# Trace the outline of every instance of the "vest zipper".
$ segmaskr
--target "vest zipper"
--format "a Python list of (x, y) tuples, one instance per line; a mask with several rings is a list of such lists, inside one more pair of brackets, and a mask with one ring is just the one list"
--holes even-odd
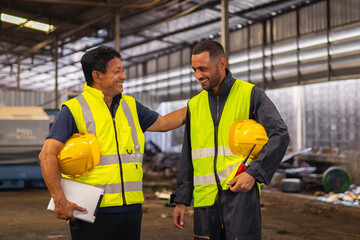
[(217, 173), (217, 164), (218, 146), (218, 135), (219, 113), (219, 99), (216, 95), (216, 100), (217, 104), (216, 109), (217, 110), (216, 115), (216, 122), (214, 122), (214, 138), (215, 144), (214, 162), (214, 172), (216, 180), (217, 185), (219, 190), (222, 189), (219, 187), (221, 187), (219, 179)]
[(214, 160), (214, 172), (217, 185), (220, 190), (221, 185), (220, 184), (219, 178), (217, 174), (217, 161), (218, 149), (217, 144), (218, 146), (217, 142), (218, 134), (218, 127), (217, 124), (214, 128), (215, 145)]
[(118, 142), (117, 135), (116, 127), (115, 118), (112, 118), (113, 122), (113, 124), (115, 132), (115, 137), (117, 149), (117, 153), (119, 161), (120, 171), (121, 184), (122, 188), (123, 205), (126, 205), (125, 193), (124, 186), (123, 174), (122, 163), (119, 150), (119, 146)]
[(218, 209), (221, 226), (221, 229), (223, 229), (223, 223), (221, 211), (220, 206), (219, 192), (223, 190), (222, 189), (219, 178), (217, 174), (217, 165), (218, 147), (218, 134), (219, 116), (219, 98), (217, 97), (216, 96), (217, 104), (216, 123), (214, 123), (214, 129), (215, 145), (214, 164), (214, 172), (217, 185), (218, 189), (217, 198), (215, 201), (217, 202)]

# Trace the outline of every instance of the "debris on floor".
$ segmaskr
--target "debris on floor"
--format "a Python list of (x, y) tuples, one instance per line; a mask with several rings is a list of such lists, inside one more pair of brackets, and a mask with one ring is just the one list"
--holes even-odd
[(321, 197), (317, 197), (316, 200), (318, 201), (330, 203), (335, 204), (341, 204), (349, 206), (358, 206), (360, 202), (360, 186), (355, 187), (354, 185), (352, 188), (352, 190), (347, 191), (344, 193), (328, 193)]
[(170, 200), (170, 196), (172, 192), (169, 191), (165, 189), (164, 188), (161, 192), (157, 191), (155, 192), (155, 196), (159, 199)]
[[(326, 149), (309, 148), (285, 155), (271, 182), (272, 187), (279, 188), (282, 192), (301, 193), (306, 193), (310, 194), (321, 191), (329, 194), (324, 198), (328, 202), (335, 202), (340, 201), (351, 202), (356, 202), (350, 204), (358, 204), (358, 201), (352, 201), (351, 198), (352, 194), (349, 195), (345, 192), (350, 191), (351, 180), (350, 173), (352, 173), (348, 166), (350, 161), (345, 155), (341, 153), (339, 149)], [(340, 194), (335, 200), (333, 194)]]
[(158, 175), (165, 179), (177, 178), (178, 166), (180, 159), (180, 153), (174, 152), (163, 152), (159, 146), (150, 140), (145, 143), (144, 155), (143, 165), (144, 171), (144, 175)]

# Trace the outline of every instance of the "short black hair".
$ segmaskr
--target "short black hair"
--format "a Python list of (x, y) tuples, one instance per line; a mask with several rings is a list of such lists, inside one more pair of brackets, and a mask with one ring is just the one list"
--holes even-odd
[(192, 54), (195, 55), (199, 54), (203, 52), (209, 52), (210, 59), (215, 60), (217, 60), (221, 58), (225, 58), (225, 53), (224, 49), (222, 45), (216, 41), (212, 40), (204, 40), (196, 45), (193, 49)]
[(102, 73), (106, 73), (107, 65), (109, 61), (116, 57), (120, 59), (121, 61), (121, 56), (119, 52), (118, 52), (114, 49), (110, 47), (105, 46), (101, 46), (94, 49), (90, 50), (85, 53), (81, 59), (81, 63), (86, 82), (87, 82), (88, 86), (92, 86), (92, 85), (94, 81), (92, 76), (92, 72), (95, 70), (99, 71)]

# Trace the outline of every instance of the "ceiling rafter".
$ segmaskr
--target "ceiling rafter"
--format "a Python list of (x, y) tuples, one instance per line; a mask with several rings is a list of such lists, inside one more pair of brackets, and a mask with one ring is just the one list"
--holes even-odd
[[(204, 10), (208, 9), (219, 12), (219, 0), (138, 0), (134, 3), (129, 0), (125, 1), (81, 0), (1, 0), (0, 5), (1, 10), (6, 9), (13, 12), (25, 12), (29, 19), (38, 19), (46, 17), (57, 25), (55, 31), (47, 35), (29, 31), (17, 26), (11, 27), (6, 23), (0, 24), (1, 35), (0, 40), (0, 67), (17, 66), (17, 55), (21, 56), (21, 61), (27, 61), (20, 67), (23, 72), (29, 71), (36, 66), (39, 70), (42, 65), (52, 64), (54, 54), (53, 48), (55, 41), (60, 49), (58, 65), (59, 68), (77, 64), (78, 70), (74, 70), (74, 73), (80, 72), (79, 63), (72, 59), (72, 55), (100, 45), (109, 45), (114, 39), (114, 13), (120, 14), (121, 39), (127, 38), (129, 43), (120, 44), (121, 51), (129, 50), (123, 59), (126, 68), (130, 64), (139, 64), (157, 56), (162, 56), (192, 45), (197, 41), (210, 37), (193, 34), (194, 29), (202, 30), (208, 26), (212, 28), (202, 32), (213, 32), (215, 37), (219, 35), (219, 27), (214, 23), (221, 22), (221, 17), (203, 16)], [(248, 7), (240, 11), (228, 14), (231, 17), (239, 17), (243, 27), (262, 21), (267, 18), (271, 17), (271, 11), (286, 12), (281, 9), (288, 8), (292, 3), (297, 7), (321, 0), (263, 0), (260, 4), (255, 0), (241, 0), (242, 2), (246, 1)], [(30, 74), (27, 72), (25, 76), (19, 75), (24, 80), (29, 79), (30, 83), (36, 77), (37, 73)], [(55, 77), (55, 68), (42, 71)], [(228, 4), (239, 4), (239, 0), (231, 0)], [(196, 14), (202, 17), (201, 22), (197, 22)], [(60, 73), (59, 77), (66, 77), (69, 73)], [(150, 34), (152, 30), (157, 31), (159, 35)], [(83, 37), (89, 37), (90, 41), (84, 42)], [(167, 24), (177, 23), (168, 28)], [(104, 29), (104, 34), (100, 33), (100, 29)], [(186, 17), (192, 12), (191, 18)], [(60, 9), (67, 9), (67, 11), (60, 11)], [(131, 42), (132, 37), (137, 40)]]
[(33, 2), (52, 3), (64, 4), (79, 5), (88, 6), (99, 7), (103, 7), (114, 8), (118, 7), (137, 8), (146, 8), (151, 7), (160, 2), (162, 1), (160, 0), (153, 0), (148, 3), (144, 4), (140, 4), (136, 5), (137, 4), (120, 3), (102, 2), (87, 1), (69, 0), (21, 0), (19, 1), (29, 2)]

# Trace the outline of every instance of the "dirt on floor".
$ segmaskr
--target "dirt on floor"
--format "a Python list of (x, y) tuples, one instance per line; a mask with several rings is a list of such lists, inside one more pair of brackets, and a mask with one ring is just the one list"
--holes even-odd
[[(261, 197), (263, 230), (263, 240), (298, 240), (302, 239), (321, 240), (353, 240), (360, 239), (360, 207), (351, 207), (343, 205), (337, 205), (316, 201), (314, 196), (284, 193), (276, 191), (264, 190)], [(56, 219), (53, 213), (46, 210), (50, 196), (46, 189), (22, 189), (18, 190), (0, 190), (0, 240), (17, 240), (70, 239), (70, 236), (67, 223), (63, 220)], [(186, 219), (186, 228), (182, 230), (176, 229), (172, 223), (172, 216), (173, 207), (168, 205), (166, 200), (157, 199), (154, 194), (147, 193), (145, 201), (143, 205), (142, 240), (160, 240), (164, 239), (179, 240), (192, 239), (193, 221), (193, 208), (188, 208)]]

